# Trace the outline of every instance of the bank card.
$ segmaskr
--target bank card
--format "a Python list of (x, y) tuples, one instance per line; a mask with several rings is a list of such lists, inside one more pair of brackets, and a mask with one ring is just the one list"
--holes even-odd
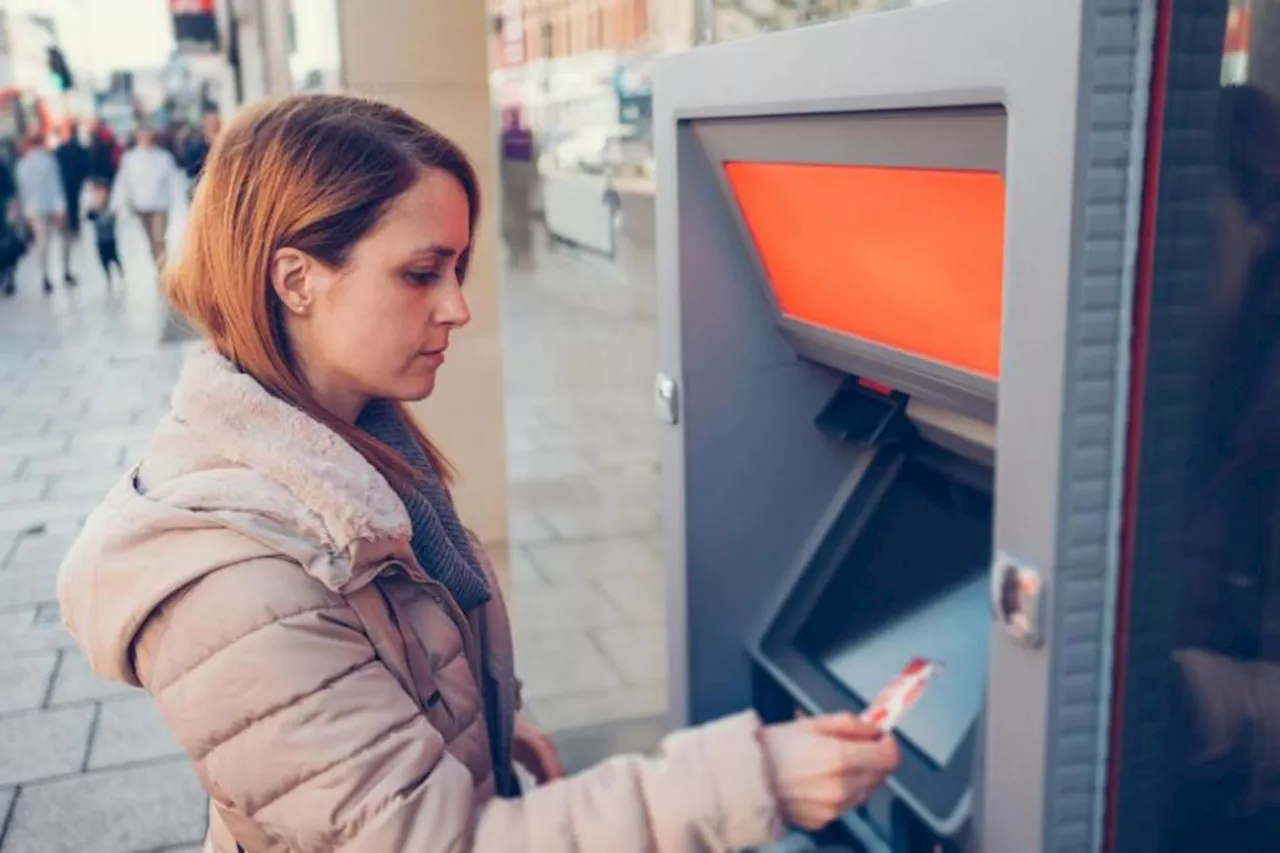
[(922, 695), (929, 681), (943, 670), (943, 665), (937, 661), (917, 657), (911, 659), (897, 676), (879, 692), (875, 699), (861, 715), (862, 719), (875, 725), (884, 733), (891, 732)]

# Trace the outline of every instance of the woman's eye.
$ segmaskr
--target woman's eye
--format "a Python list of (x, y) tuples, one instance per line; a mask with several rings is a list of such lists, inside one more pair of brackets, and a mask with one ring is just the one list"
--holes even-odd
[(428, 285), (433, 283), (441, 277), (437, 271), (415, 271), (411, 270), (405, 272), (405, 276), (411, 284), (420, 285)]

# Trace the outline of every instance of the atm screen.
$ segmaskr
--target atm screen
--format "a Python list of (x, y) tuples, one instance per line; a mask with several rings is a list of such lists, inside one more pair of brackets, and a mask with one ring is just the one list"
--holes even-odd
[(840, 562), (832, 581), (796, 638), (797, 650), (819, 663), (826, 672), (865, 706), (915, 655), (941, 661), (945, 668), (899, 725), (897, 732), (937, 767), (947, 766), (980, 712), (984, 693), (989, 617), (987, 572), (991, 556), (992, 498), (909, 457)]
[(994, 379), (999, 372), (1004, 246), (1005, 181), (998, 172), (972, 169), (922, 168), (727, 161), (724, 171), (755, 245), (781, 313), (804, 323)]

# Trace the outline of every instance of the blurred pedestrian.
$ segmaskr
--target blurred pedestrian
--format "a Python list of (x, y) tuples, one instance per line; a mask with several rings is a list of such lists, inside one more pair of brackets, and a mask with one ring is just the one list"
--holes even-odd
[(187, 175), (193, 185), (198, 179), (202, 171), (212, 145), (221, 127), (220, 117), (216, 110), (207, 110), (202, 117), (201, 126), (197, 132), (192, 134), (187, 143), (184, 160), (184, 164)]
[(15, 291), (15, 276), (17, 264), (26, 250), (26, 230), (21, 223), (21, 215), (16, 202), (16, 186), (8, 160), (0, 157), (0, 295), (11, 296)]
[(120, 148), (110, 128), (99, 119), (91, 130), (89, 147), (89, 175), (111, 186), (117, 170), (121, 154)]
[(0, 218), (8, 220), (14, 215), (21, 215), (16, 203), (17, 191), (14, 176), (11, 157), (0, 153)]
[(109, 286), (113, 283), (112, 266), (117, 271), (122, 283), (125, 279), (125, 274), (119, 254), (116, 236), (116, 224), (117, 218), (109, 203), (110, 185), (98, 177), (90, 181), (90, 207), (86, 215), (95, 225), (95, 241), (100, 261)]
[(64, 139), (54, 152), (58, 163), (66, 200), (66, 219), (67, 231), (73, 240), (78, 237), (80, 226), (80, 202), (85, 182), (90, 172), (90, 155), (88, 149), (80, 142), (78, 126), (74, 122), (69, 125)]
[(50, 245), (55, 238), (61, 240), (64, 281), (69, 286), (74, 286), (76, 282), (70, 270), (70, 241), (66, 232), (66, 201), (63, 183), (57, 160), (48, 149), (42, 136), (37, 133), (26, 140), (23, 153), (17, 164), (15, 175), (22, 213), (32, 232), (36, 257), (43, 279), (44, 293), (52, 293), (53, 287), (49, 265)]
[[(492, 564), (458, 517), (449, 489), (451, 468), (405, 405), (431, 395), (451, 340), (470, 320), (464, 288), (480, 215), (480, 179), (465, 154), (451, 141), (397, 108), (354, 97), (306, 95), (250, 108), (228, 128), (206, 164), (181, 259), (165, 278), (169, 300), (207, 339), (193, 350), (173, 391), (172, 406), (137, 467), (87, 520), (58, 574), (62, 618), (99, 675), (146, 688), (213, 798), (206, 850), (456, 853), (683, 853), (750, 848), (775, 840), (784, 822), (819, 828), (867, 799), (899, 762), (895, 739), (849, 712), (767, 726), (751, 711), (670, 735), (657, 757), (622, 756), (567, 778), (551, 739), (521, 713), (509, 617)], [(523, 792), (512, 762), (524, 765), (540, 786)]]
[(537, 155), (533, 133), (526, 125), (519, 109), (509, 109), (504, 114), (501, 144), (500, 175), (503, 188), (502, 233), (509, 252), (510, 263), (514, 268), (531, 267), (533, 260), (535, 206), (538, 189)]
[(145, 124), (136, 131), (136, 145), (123, 154), (113, 190), (112, 208), (118, 212), (131, 211), (141, 219), (147, 235), (152, 254), (158, 268), (163, 268), (165, 241), (170, 209), (177, 186), (178, 167), (171, 153), (156, 143), (155, 134)]
[(12, 170), (8, 159), (4, 156), (0, 156), (0, 208), (7, 209), (10, 203), (16, 196), (16, 187)]

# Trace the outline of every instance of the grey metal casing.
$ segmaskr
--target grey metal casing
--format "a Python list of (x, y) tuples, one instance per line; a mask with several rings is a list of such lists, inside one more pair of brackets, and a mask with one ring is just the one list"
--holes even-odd
[(701, 49), (661, 60), (656, 71), (657, 223), (661, 370), (678, 381), (682, 401), (680, 422), (664, 436), (664, 515), (668, 565), (669, 677), (673, 724), (697, 722), (743, 708), (751, 700), (744, 644), (795, 554), (852, 465), (853, 452), (818, 435), (811, 421), (841, 379), (839, 372), (799, 358), (773, 323), (752, 262), (718, 186), (718, 171), (693, 133), (699, 119), (1001, 104), (1008, 114), (1005, 288), (996, 475), (995, 548), (1042, 569), (1049, 591), (1045, 646), (1029, 650), (992, 631), (979, 829), (981, 849), (990, 851), (1083, 850), (1098, 848), (1109, 710), (1111, 630), (1127, 373), (1128, 313), (1136, 233), (1153, 0), (953, 0)]

